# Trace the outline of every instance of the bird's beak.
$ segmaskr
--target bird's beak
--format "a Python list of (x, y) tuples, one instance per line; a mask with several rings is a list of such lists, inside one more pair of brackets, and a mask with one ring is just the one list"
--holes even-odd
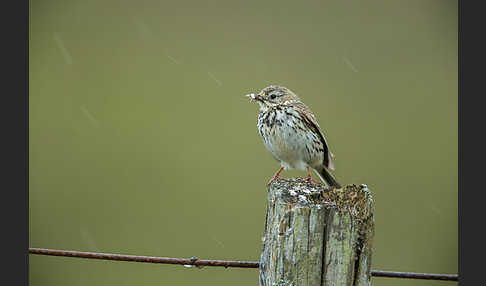
[(245, 95), (250, 98), (250, 102), (252, 102), (254, 100), (258, 101), (263, 102), (263, 97), (259, 94), (252, 93), (250, 94)]

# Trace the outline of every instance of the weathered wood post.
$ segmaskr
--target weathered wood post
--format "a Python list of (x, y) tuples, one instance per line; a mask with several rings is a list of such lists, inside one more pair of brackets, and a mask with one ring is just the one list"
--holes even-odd
[(356, 286), (371, 285), (371, 267), (372, 245), (374, 230), (374, 220), (373, 216), (374, 208), (371, 194), (366, 185), (348, 185), (340, 189), (330, 190), (322, 185), (311, 185), (301, 179), (282, 179), (271, 184), (268, 195), (265, 230), (260, 265), (260, 286), (284, 286), (351, 285)]

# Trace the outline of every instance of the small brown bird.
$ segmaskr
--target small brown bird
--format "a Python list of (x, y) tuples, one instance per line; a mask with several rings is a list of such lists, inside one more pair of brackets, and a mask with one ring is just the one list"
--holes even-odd
[(285, 87), (276, 85), (272, 85), (265, 88), (258, 94), (247, 94), (251, 101), (257, 101), (260, 106), (257, 125), (259, 133), (263, 140), (264, 144), (267, 149), (281, 164), (281, 168), (276, 172), (267, 185), (280, 178), (279, 176), (282, 170), (296, 169), (301, 170), (307, 170), (308, 174), (306, 180), (311, 183), (319, 183), (313, 179), (310, 170), (311, 167), (319, 176), (321, 180), (331, 187), (336, 188), (341, 188), (340, 184), (334, 178), (327, 169), (334, 170), (334, 166), (333, 155), (330, 151), (320, 128), (315, 117), (309, 108), (291, 91)]

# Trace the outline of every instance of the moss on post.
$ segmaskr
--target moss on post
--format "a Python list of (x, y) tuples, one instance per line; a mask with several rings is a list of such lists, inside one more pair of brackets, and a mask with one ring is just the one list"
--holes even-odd
[(372, 245), (374, 231), (373, 204), (371, 193), (365, 185), (348, 185), (340, 189), (329, 190), (322, 185), (312, 185), (301, 179), (282, 179), (271, 184), (268, 195), (267, 210), (263, 248), (260, 263), (260, 286), (288, 286), (325, 285), (370, 285)]

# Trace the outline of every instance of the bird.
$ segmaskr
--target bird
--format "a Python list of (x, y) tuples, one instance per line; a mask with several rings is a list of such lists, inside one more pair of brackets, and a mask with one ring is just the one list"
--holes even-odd
[(250, 102), (256, 101), (259, 105), (259, 110), (257, 124), (258, 132), (266, 148), (276, 160), (280, 162), (281, 167), (276, 172), (267, 184), (268, 187), (274, 181), (281, 179), (280, 174), (283, 170), (290, 170), (295, 169), (304, 171), (307, 170), (307, 174), (306, 181), (313, 184), (320, 184), (313, 179), (310, 169), (314, 170), (321, 180), (331, 188), (341, 188), (341, 186), (333, 176), (328, 172), (335, 169), (334, 160), (334, 155), (330, 150), (323, 133), (315, 117), (310, 108), (305, 105), (296, 94), (286, 87), (278, 85), (270, 85), (261, 90), (259, 93), (252, 93), (245, 95), (250, 98)]

